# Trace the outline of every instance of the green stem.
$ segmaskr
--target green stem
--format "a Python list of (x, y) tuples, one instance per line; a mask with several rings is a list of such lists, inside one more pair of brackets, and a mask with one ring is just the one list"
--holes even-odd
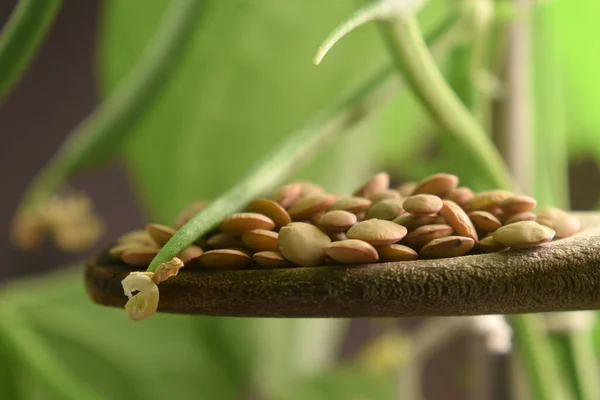
[(93, 399), (99, 398), (90, 387), (82, 383), (67, 373), (68, 369), (61, 364), (58, 358), (48, 352), (47, 348), (31, 330), (24, 319), (20, 316), (18, 311), (6, 306), (1, 309), (0, 336), (3, 341), (7, 343), (12, 351), (15, 359), (20, 360), (23, 364), (28, 366), (57, 398), (68, 400)]
[[(563, 84), (563, 72), (562, 61), (556, 44), (560, 37), (557, 27), (555, 4), (538, 5), (532, 12), (532, 28), (537, 39), (533, 44), (533, 58), (535, 74), (532, 74), (534, 93), (536, 148), (535, 157), (536, 170), (544, 173), (535, 180), (534, 192), (540, 208), (551, 205), (565, 209), (569, 208), (567, 133), (565, 118)], [(546, 179), (549, 175), (553, 179)]]
[(6, 342), (0, 332), (0, 386), (3, 396), (8, 399), (18, 399), (23, 398), (22, 390), (19, 384), (18, 375), (22, 367), (20, 360), (16, 356), (10, 342)]
[(583, 329), (576, 329), (572, 331), (558, 332), (551, 333), (551, 339), (555, 353), (561, 360), (561, 373), (569, 383), (575, 398), (585, 400), (600, 399), (600, 390), (598, 386), (597, 375), (598, 368), (596, 364), (594, 353), (589, 354), (590, 348), (593, 347), (593, 335), (590, 328), (587, 327)]
[(319, 65), (325, 56), (334, 45), (343, 37), (358, 27), (381, 17), (382, 15), (382, 11), (379, 2), (373, 2), (360, 9), (343, 23), (334, 29), (319, 48), (313, 60), (314, 65)]
[(469, 37), (464, 44), (456, 46), (452, 54), (451, 68), (448, 81), (458, 97), (480, 123), (484, 124), (490, 105), (490, 97), (488, 93), (484, 93), (479, 83), (479, 78), (482, 72), (489, 69), (487, 53), (491, 40), (490, 30), (493, 19), (493, 5), (491, 0), (478, 0), (474, 2), (470, 0), (463, 0), (461, 6), (465, 15), (468, 19)]
[(0, 35), (0, 103), (1, 105), (27, 69), (44, 40), (56, 16), (61, 4), (61, 0), (20, 0), (16, 6)]
[(381, 23), (382, 32), (395, 63), (400, 70), (414, 92), (420, 99), (422, 103), (438, 121), (442, 127), (464, 144), (465, 148), (469, 150), (474, 161), (489, 175), (490, 183), (497, 187), (506, 188), (512, 187), (512, 179), (499, 154), (481, 126), (472, 116), (449, 86), (440, 72), (423, 39), (418, 23), (414, 17), (397, 18), (393, 21)]
[(600, 399), (600, 388), (598, 382), (598, 365), (593, 350), (593, 335), (591, 326), (580, 332), (571, 332), (566, 335), (566, 341), (568, 345), (573, 374), (576, 380), (576, 390), (579, 398), (583, 400), (589, 400)]
[(481, 107), (481, 96), (479, 96), (477, 86), (474, 81), (474, 71), (472, 67), (474, 60), (474, 43), (470, 43), (458, 46), (452, 52), (450, 60), (450, 68), (448, 80), (452, 85), (453, 90), (466, 107), (471, 110), (474, 116), (479, 114), (475, 111)]
[(497, 138), (498, 146), (514, 176), (519, 190), (524, 193), (532, 196), (534, 167), (533, 162), (534, 119), (532, 91), (531, 35), (530, 30), (530, 19), (528, 7), (529, 1), (525, 0), (524, 4), (517, 4), (522, 12), (521, 17), (515, 20), (511, 25), (507, 53), (507, 60), (505, 70), (505, 82), (506, 90), (501, 119), (503, 123)]
[[(389, 79), (395, 76), (393, 67), (386, 67), (358, 89), (349, 95), (344, 97), (328, 110), (309, 122), (303, 127), (289, 135), (287, 140), (256, 164), (252, 170), (235, 186), (212, 203), (184, 225), (161, 249), (148, 268), (148, 271), (154, 271), (160, 264), (173, 258), (187, 246), (197, 240), (228, 215), (237, 211), (253, 198), (272, 188), (287, 177), (289, 173), (299, 167), (299, 163), (308, 159), (334, 137), (342, 134), (357, 122), (379, 110), (383, 104), (387, 103), (397, 91), (399, 82)], [(432, 35), (429, 41), (435, 47), (448, 45), (447, 38), (451, 36), (457, 17), (452, 14)]]
[[(490, 45), (490, 70), (493, 76), (502, 77), (504, 73), (509, 46), (509, 42), (511, 30), (511, 19), (499, 16), (501, 5), (511, 0), (495, 1), (495, 13), (496, 17), (492, 32), (492, 42)], [(500, 116), (502, 109), (502, 104), (498, 100), (492, 107), (490, 111), (490, 123), (489, 128), (491, 132), (491, 136), (494, 138), (501, 136), (504, 126), (504, 121)], [(503, 95), (505, 91), (504, 82), (500, 81), (500, 89)]]
[(78, 169), (89, 163), (90, 157), (101, 149), (112, 149), (122, 142), (125, 135), (131, 131), (158, 96), (182, 58), (189, 35), (199, 18), (205, 2), (196, 0), (179, 0), (171, 3), (161, 24), (150, 44), (129, 73), (109, 97), (101, 104), (80, 124), (75, 129), (57, 152), (30, 186), (22, 202), (21, 207), (35, 206), (39, 202), (43, 201), (56, 192), (60, 185)]
[(493, 75), (500, 76), (504, 68), (510, 36), (510, 27), (512, 19), (503, 14), (502, 10), (507, 7), (514, 8), (514, 6), (511, 2), (511, 0), (496, 0), (494, 3), (494, 7), (495, 23), (492, 28), (490, 33), (491, 37), (491, 42), (490, 46), (491, 54), (489, 54), (490, 60), (490, 70)]
[(523, 359), (527, 371), (529, 371), (530, 381), (532, 391), (536, 400), (553, 400), (570, 399), (571, 397), (567, 392), (562, 383), (563, 380), (558, 371), (553, 355), (551, 345), (544, 331), (545, 326), (541, 315), (535, 314), (519, 315), (510, 316), (509, 319), (515, 333), (517, 349), (523, 354)]

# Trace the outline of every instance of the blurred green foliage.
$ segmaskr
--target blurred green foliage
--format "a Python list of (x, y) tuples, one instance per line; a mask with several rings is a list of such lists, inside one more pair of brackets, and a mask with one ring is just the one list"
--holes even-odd
[[(553, 45), (557, 47), (560, 52), (565, 68), (565, 72), (562, 76), (564, 88), (569, 150), (573, 157), (593, 156), (600, 161), (600, 116), (596, 109), (600, 93), (600, 80), (598, 73), (600, 66), (600, 57), (597, 52), (593, 51), (592, 39), (598, 35), (598, 24), (595, 17), (600, 11), (600, 3), (592, 1), (569, 2), (565, 1), (556, 1), (556, 18), (560, 36), (555, 37)], [(561, 81), (547, 82), (547, 85), (560, 85)]]

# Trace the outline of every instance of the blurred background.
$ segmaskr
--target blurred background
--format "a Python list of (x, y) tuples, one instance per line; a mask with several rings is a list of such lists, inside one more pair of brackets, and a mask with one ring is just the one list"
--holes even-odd
[[(0, 161), (7, 189), (1, 200), (0, 215), (2, 226), (9, 227), (12, 216), (25, 189), (35, 175), (47, 162), (72, 129), (93, 110), (100, 97), (95, 79), (99, 22), (102, 5), (101, 1), (91, 1), (83, 3), (73, 3), (62, 7), (44, 45), (23, 79), (0, 109), (0, 122), (5, 143), (2, 147)], [(108, 229), (105, 240), (138, 226), (143, 223), (142, 213), (136, 205), (129, 185), (121, 167), (117, 161), (111, 161), (73, 183), (90, 194), (106, 220)], [(21, 252), (9, 243), (9, 229), (3, 229), (0, 248), (4, 262), (0, 271), (0, 280), (51, 270), (81, 259), (82, 254), (71, 255), (61, 252), (49, 244), (38, 252), (28, 253)], [(0, 17), (4, 25), (17, 1), (2, 1), (0, 5)], [(83, 256), (95, 253), (102, 244), (90, 250)]]
[[(0, 225), (5, 227), (0, 236), (0, 281), (14, 297), (2, 297), (18, 304), (31, 290), (38, 302), (22, 300), (23, 307), (42, 343), (60, 351), (71, 375), (105, 391), (100, 398), (151, 398), (133, 383), (134, 375), (119, 375), (144, 352), (128, 354), (124, 349), (136, 345), (134, 340), (120, 341), (114, 330), (147, 337), (149, 346), (160, 338), (159, 324), (179, 332), (181, 344), (158, 355), (161, 369), (173, 368), (167, 375), (153, 374), (150, 366), (139, 376), (171, 379), (152, 398), (169, 392), (180, 398), (235, 398), (219, 389), (232, 382), (247, 382), (253, 354), (231, 355), (237, 348), (217, 338), (224, 333), (228, 341), (238, 327), (279, 337), (259, 322), (242, 320), (217, 322), (212, 318), (195, 319), (168, 316), (128, 331), (130, 323), (119, 310), (99, 310), (83, 295), (76, 269), (61, 276), (64, 266), (76, 264), (94, 254), (121, 233), (141, 227), (147, 220), (166, 221), (184, 204), (199, 198), (212, 198), (234, 184), (248, 164), (341, 93), (359, 83), (388, 61), (374, 27), (368, 26), (343, 40), (319, 69), (309, 62), (321, 39), (356, 8), (357, 2), (326, 4), (315, 1), (292, 3), (234, 1), (229, 4), (210, 4), (192, 40), (193, 45), (161, 101), (153, 105), (152, 115), (139, 125), (122, 158), (116, 156), (71, 180), (72, 185), (89, 193), (108, 228), (98, 244), (81, 254), (64, 254), (49, 244), (32, 253), (21, 252), (9, 243), (8, 228), (23, 192), (70, 132), (122, 78), (151, 37), (168, 1), (121, 1), (64, 2), (42, 48), (17, 87), (0, 108), (0, 168), (5, 185), (0, 200)], [(309, 177), (333, 190), (346, 191), (376, 170), (389, 170), (396, 183), (424, 176), (427, 158), (438, 154), (435, 139), (437, 129), (410, 94), (400, 96), (376, 118), (362, 124), (334, 150), (328, 149), (297, 176)], [(474, 360), (481, 356), (482, 339), (469, 332), (458, 334), (425, 363), (422, 388), (426, 399), (462, 399), (469, 393)], [(597, 135), (599, 117), (585, 116), (568, 125), (573, 142), (568, 174), (571, 209), (594, 210), (600, 197), (600, 177), (595, 146), (584, 152), (586, 140)], [(577, 5), (557, 24), (568, 43), (579, 43), (567, 56), (589, 54), (578, 48), (590, 45), (595, 26), (582, 19), (596, 10), (589, 1), (587, 6)], [(338, 357), (351, 358), (367, 342), (383, 331), (382, 321), (356, 320), (343, 337)], [(478, 392), (492, 398), (493, 377), (508, 383), (507, 370), (510, 361), (486, 357), (477, 368), (489, 375), (479, 377), (486, 387)], [(579, 71), (568, 69), (578, 63), (565, 62), (565, 68), (579, 79), (576, 83), (566, 78), (566, 97), (578, 93), (590, 108), (600, 82), (596, 74), (583, 94)], [(204, 337), (193, 351), (194, 356), (208, 360), (227, 358), (236, 365), (219, 364), (219, 368), (236, 371), (212, 374), (200, 360), (179, 362), (190, 354), (184, 344), (195, 342), (196, 335)], [(426, 31), (437, 24), (453, 2), (433, 0), (425, 9), (422, 21)], [(160, 167), (170, 156), (160, 157), (166, 142), (189, 161), (177, 167)], [(31, 387), (0, 398), (48, 398), (42, 382)], [(60, 271), (44, 281), (42, 289), (21, 288), (18, 278), (42, 276), (49, 271)], [(0, 1), (0, 24), (6, 22), (17, 1)], [(324, 165), (345, 169), (347, 178), (325, 173)], [(422, 322), (419, 318), (399, 322), (408, 333)], [(235, 141), (237, 150), (225, 151), (222, 136)], [(599, 61), (592, 58), (579, 60), (591, 71)], [(406, 133), (398, 144), (389, 145), (400, 129)], [(88, 318), (96, 321), (76, 332), (68, 326), (85, 325)], [(205, 347), (221, 347), (225, 354), (211, 354)], [(57, 304), (46, 310), (39, 306), (46, 299)], [(568, 122), (585, 112), (578, 108), (579, 115), (567, 112)], [(31, 378), (24, 367), (19, 383)], [(124, 354), (133, 357), (126, 362), (114, 362)], [(191, 369), (206, 375), (190, 386), (197, 375)], [(168, 183), (168, 174), (178, 174), (174, 182)], [(272, 369), (281, 368), (281, 360), (274, 361)], [(423, 136), (420, 141), (405, 138)], [(80, 308), (70, 308), (75, 300)], [(569, 30), (576, 23), (582, 27)], [(177, 138), (195, 136), (193, 140)], [(261, 347), (253, 342), (245, 345)]]

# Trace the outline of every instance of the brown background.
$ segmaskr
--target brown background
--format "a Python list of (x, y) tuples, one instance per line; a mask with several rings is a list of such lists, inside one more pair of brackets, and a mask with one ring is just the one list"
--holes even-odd
[[(67, 255), (54, 250), (49, 244), (40, 251), (29, 254), (21, 253), (9, 244), (9, 228), (11, 217), (28, 183), (43, 166), (71, 130), (93, 109), (97, 99), (94, 80), (94, 55), (100, 1), (65, 1), (46, 42), (25, 77), (0, 108), (0, 168), (3, 184), (0, 199), (0, 224), (3, 228), (0, 234), (0, 281), (12, 277), (40, 272), (60, 267), (77, 261), (96, 250), (92, 249), (85, 254)], [(143, 220), (134, 202), (127, 182), (117, 164), (113, 164), (89, 173), (73, 184), (92, 196), (99, 212), (107, 220), (108, 231), (99, 246), (119, 233), (140, 226)], [(0, 1), (0, 22), (6, 22), (15, 1)]]
[[(40, 170), (73, 127), (92, 110), (97, 100), (93, 75), (98, 13), (102, 2), (87, 0), (65, 2), (47, 41), (25, 77), (0, 110), (0, 133), (2, 141), (0, 148), (0, 170), (3, 184), (0, 199), (0, 226), (4, 227), (0, 234), (0, 283), (10, 278), (47, 271), (78, 261), (97, 250), (120, 233), (141, 226), (144, 221), (134, 201), (128, 182), (116, 162), (86, 175), (73, 185), (83, 189), (92, 196), (99, 212), (107, 219), (108, 231), (99, 245), (85, 254), (71, 255), (62, 254), (47, 245), (39, 252), (28, 254), (21, 253), (10, 245), (8, 229), (11, 217), (25, 188), (36, 172)], [(469, 335), (457, 338), (427, 364), (424, 389), (428, 399), (464, 399), (461, 385), (470, 342), (477, 340)], [(572, 205), (575, 210), (591, 209), (600, 195), (600, 180), (597, 169), (592, 162), (582, 162), (571, 166)], [(375, 333), (372, 325), (364, 321), (355, 321), (344, 350), (344, 354), (353, 353), (365, 339)], [(0, 3), (0, 24), (5, 22), (15, 2), (5, 0)], [(413, 326), (419, 323), (418, 319), (403, 320), (403, 326)], [(504, 397), (500, 391), (496, 391), (496, 400)], [(503, 374), (502, 368), (495, 373)]]

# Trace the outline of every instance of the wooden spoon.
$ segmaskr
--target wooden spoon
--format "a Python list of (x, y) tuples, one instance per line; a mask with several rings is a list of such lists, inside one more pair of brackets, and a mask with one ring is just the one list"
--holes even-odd
[[(159, 312), (220, 316), (269, 317), (329, 317), (336, 318), (431, 316), (455, 316), (522, 313), (596, 309), (600, 308), (600, 213), (581, 213), (574, 213), (581, 221), (582, 229), (577, 235), (532, 248), (507, 250), (503, 252), (434, 260), (422, 260), (347, 266), (331, 266), (266, 270), (196, 271), (182, 269), (177, 276), (160, 284)], [(124, 307), (127, 299), (123, 293), (120, 281), (131, 271), (130, 267), (116, 261), (106, 253), (89, 261), (86, 266), (85, 277), (88, 293), (94, 302), (107, 306)]]

